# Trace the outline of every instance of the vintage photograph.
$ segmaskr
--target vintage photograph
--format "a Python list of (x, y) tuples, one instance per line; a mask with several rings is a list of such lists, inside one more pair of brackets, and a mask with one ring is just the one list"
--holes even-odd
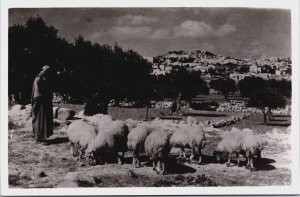
[(292, 92), (292, 68), (291, 9), (220, 7), (149, 7), (96, 8), (9, 8), (8, 13), (9, 23), (8, 34), (8, 188), (76, 188), (173, 187), (288, 186), (292, 184), (291, 114)]

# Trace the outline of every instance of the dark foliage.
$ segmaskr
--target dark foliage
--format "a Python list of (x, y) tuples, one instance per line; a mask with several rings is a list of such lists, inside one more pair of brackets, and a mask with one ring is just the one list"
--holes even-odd
[(267, 115), (270, 111), (270, 109), (274, 109), (278, 107), (284, 107), (286, 103), (286, 101), (284, 97), (276, 90), (269, 88), (265, 88), (267, 89), (259, 90), (257, 91), (252, 94), (249, 99), (248, 104), (249, 107), (255, 107), (261, 110), (264, 116), (264, 122), (266, 125), (266, 117)]
[(291, 81), (289, 81), (282, 79), (284, 80), (280, 80), (270, 79), (272, 80), (268, 80), (268, 87), (275, 91), (279, 92), (280, 94), (289, 98), (291, 97)]
[(190, 72), (186, 69), (182, 67), (180, 67), (178, 71), (172, 70), (173, 71), (169, 74), (158, 76), (154, 89), (158, 99), (164, 98), (168, 98), (175, 99), (180, 95), (181, 99), (188, 101), (190, 101), (192, 97), (193, 97), (199, 93), (203, 93), (208, 94), (208, 90), (209, 90), (205, 81), (201, 79), (201, 73), (199, 72), (194, 71)]
[(238, 86), (240, 93), (242, 97), (249, 97), (255, 92), (259, 90), (262, 90), (266, 88), (267, 84), (267, 82), (263, 79), (259, 77), (246, 77), (246, 78), (239, 81)]
[(210, 87), (222, 93), (223, 96), (227, 99), (230, 92), (234, 93), (237, 89), (235, 83), (235, 81), (231, 79), (219, 79), (217, 80), (212, 80), (210, 83)]
[(14, 25), (9, 28), (9, 95), (13, 95), (18, 103), (29, 103), (30, 99), (33, 80), (40, 70), (42, 66), (46, 64), (50, 65), (57, 74), (54, 81), (54, 91), (61, 94), (67, 102), (74, 103), (82, 103), (88, 101), (95, 93), (102, 95), (101, 100), (96, 102), (101, 103), (103, 100), (113, 98), (117, 101), (127, 98), (129, 100), (148, 100), (152, 95), (152, 89), (153, 79), (150, 74), (151, 65), (137, 53), (132, 50), (124, 50), (117, 44), (113, 47), (106, 45), (93, 44), (85, 39), (81, 36), (76, 37), (73, 45), (57, 35), (58, 30), (51, 26), (47, 26), (43, 19), (39, 17), (29, 19), (25, 25)]

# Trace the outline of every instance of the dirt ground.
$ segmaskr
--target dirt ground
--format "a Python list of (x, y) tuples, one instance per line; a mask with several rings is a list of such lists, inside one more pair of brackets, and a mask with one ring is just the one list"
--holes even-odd
[[(65, 187), (133, 187), (152, 186), (156, 187), (167, 186), (256, 186), (287, 185), (291, 184), (291, 175), (290, 166), (291, 160), (290, 131), (286, 130), (290, 122), (290, 117), (277, 117), (268, 125), (262, 125), (262, 114), (255, 114), (246, 119), (232, 126), (228, 126), (223, 128), (218, 131), (206, 133), (208, 144), (203, 151), (204, 156), (203, 161), (204, 163), (200, 165), (195, 162), (189, 163), (174, 160), (178, 153), (178, 149), (172, 149), (168, 175), (159, 175), (153, 172), (145, 156), (141, 158), (144, 166), (140, 168), (132, 168), (131, 163), (131, 153), (127, 151), (124, 165), (118, 165), (114, 163), (105, 165), (89, 166), (83, 161), (77, 161), (71, 154), (68, 140), (63, 125), (55, 127), (54, 134), (50, 140), (50, 145), (47, 146), (35, 143), (33, 136), (32, 130), (30, 126), (18, 128), (9, 131), (8, 155), (9, 169), (9, 186), (20, 188), (42, 188)], [(213, 159), (212, 154), (224, 131), (230, 130), (233, 126), (239, 128), (251, 128), (266, 142), (265, 147), (262, 153), (262, 159), (257, 162), (257, 171), (251, 172), (243, 167), (238, 167), (233, 163), (229, 168), (223, 163), (218, 163)], [(115, 117), (122, 119), (130, 117), (130, 109), (115, 109), (111, 108), (109, 112)], [(218, 121), (220, 117), (226, 118), (231, 117), (231, 113), (222, 112), (215, 116), (210, 116), (211, 121)], [(197, 115), (200, 120), (205, 119), (204, 115)], [(153, 111), (151, 117), (161, 113)], [(139, 118), (136, 119), (144, 119), (140, 112)], [(120, 115), (127, 113), (126, 117)], [(132, 113), (137, 115), (137, 110)]]

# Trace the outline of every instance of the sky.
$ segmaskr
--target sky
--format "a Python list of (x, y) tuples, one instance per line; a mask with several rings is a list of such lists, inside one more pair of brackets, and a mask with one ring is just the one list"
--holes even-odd
[(192, 51), (204, 49), (216, 54), (228, 56), (236, 58), (259, 58), (282, 57), (291, 57), (291, 10), (277, 9), (233, 8), (41, 8), (37, 9), (27, 8), (15, 8), (9, 10), (9, 25), (18, 24), (24, 24), (29, 17), (35, 17), (38, 15), (43, 18), (48, 25), (52, 25), (59, 30), (58, 35), (73, 43), (75, 39), (78, 35), (82, 35), (85, 39), (95, 43), (112, 45), (116, 42), (125, 49), (132, 49), (138, 52), (145, 57), (151, 57), (165, 54), (169, 51), (178, 50), (185, 50)]

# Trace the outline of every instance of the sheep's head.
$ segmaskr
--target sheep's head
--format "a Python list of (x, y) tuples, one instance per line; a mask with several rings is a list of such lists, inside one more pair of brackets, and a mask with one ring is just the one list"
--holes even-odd
[(100, 148), (100, 149), (90, 151), (86, 153), (86, 158), (88, 162), (90, 165), (103, 164), (105, 162), (107, 154), (107, 151), (105, 150)]

